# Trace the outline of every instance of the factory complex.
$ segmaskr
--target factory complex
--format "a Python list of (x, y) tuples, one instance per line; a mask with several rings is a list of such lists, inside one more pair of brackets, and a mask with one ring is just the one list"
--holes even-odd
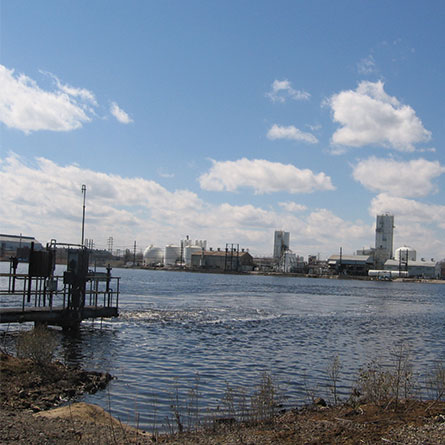
[(207, 241), (199, 240), (193, 241), (188, 237), (177, 245), (168, 245), (163, 248), (152, 246), (147, 247), (143, 254), (143, 263), (145, 267), (153, 267), (182, 268), (190, 270), (236, 272), (253, 272), (291, 274), (302, 274), (314, 276), (368, 277), (376, 279), (415, 278), (436, 279), (445, 277), (445, 262), (418, 260), (416, 251), (410, 247), (404, 245), (393, 251), (394, 216), (389, 214), (377, 215), (375, 238), (375, 247), (358, 250), (353, 255), (343, 254), (341, 246), (338, 254), (333, 254), (326, 260), (321, 260), (313, 255), (309, 255), (307, 259), (294, 253), (290, 248), (290, 233), (282, 230), (275, 230), (274, 237), (273, 253), (271, 257), (261, 258), (253, 258), (247, 249), (240, 249), (238, 244), (226, 244), (225, 248), (207, 248)]
[[(208, 247), (206, 240), (193, 240), (188, 236), (177, 244), (169, 244), (163, 247), (149, 245), (142, 253), (136, 253), (136, 242), (132, 253), (128, 248), (125, 255), (113, 255), (113, 250), (94, 250), (87, 244), (92, 252), (91, 256), (95, 265), (104, 266), (111, 264), (115, 267), (138, 267), (154, 269), (199, 271), (204, 272), (291, 274), (311, 276), (338, 277), (355, 277), (384, 280), (399, 279), (434, 279), (445, 278), (445, 260), (437, 262), (417, 258), (417, 253), (412, 247), (402, 246), (394, 250), (393, 246), (394, 224), (394, 216), (390, 214), (376, 215), (375, 246), (370, 248), (357, 250), (354, 254), (344, 254), (341, 246), (338, 252), (323, 260), (315, 255), (309, 255), (306, 259), (290, 250), (290, 233), (283, 230), (275, 230), (272, 257), (253, 257), (247, 248), (240, 248), (239, 244), (227, 244), (222, 248)], [(33, 237), (0, 234), (0, 254), (2, 259), (6, 260), (13, 256), (26, 262), (32, 242), (34, 250), (43, 249), (42, 245)]]

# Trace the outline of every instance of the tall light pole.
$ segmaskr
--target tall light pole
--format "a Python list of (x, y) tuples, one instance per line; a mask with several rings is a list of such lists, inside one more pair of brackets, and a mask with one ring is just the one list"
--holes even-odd
[(85, 216), (85, 209), (86, 191), (86, 185), (83, 184), (81, 189), (83, 196), (83, 208), (82, 227), (82, 233), (81, 244), (83, 247), (84, 243), (84, 234)]

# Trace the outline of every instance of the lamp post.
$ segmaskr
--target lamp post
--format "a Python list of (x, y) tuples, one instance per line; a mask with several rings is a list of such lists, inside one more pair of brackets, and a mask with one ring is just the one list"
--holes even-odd
[(86, 185), (83, 184), (81, 189), (83, 196), (83, 208), (82, 227), (82, 231), (81, 244), (83, 247), (84, 243), (84, 234), (85, 216), (85, 209), (86, 191)]

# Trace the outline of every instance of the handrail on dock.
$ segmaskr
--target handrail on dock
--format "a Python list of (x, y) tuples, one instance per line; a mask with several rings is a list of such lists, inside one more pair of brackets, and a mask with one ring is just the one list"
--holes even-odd
[[(0, 310), (7, 304), (17, 307), (19, 303), (10, 297), (21, 296), (20, 304), (23, 311), (27, 307), (44, 307), (51, 308), (56, 305), (64, 309), (70, 307), (72, 302), (69, 296), (69, 289), (70, 285), (63, 283), (63, 276), (57, 274), (50, 279), (38, 277), (31, 277), (27, 274), (15, 273), (17, 274), (0, 273), (0, 278), (8, 278), (8, 289), (0, 289), (0, 296), (8, 296), (7, 301), (0, 302)], [(93, 272), (88, 274), (88, 279), (85, 291), (85, 305), (96, 307), (100, 306), (105, 307), (118, 307), (120, 277), (111, 277), (104, 273)]]
[[(34, 250), (34, 243), (31, 243), (28, 261), (28, 274), (16, 273), (19, 261), (17, 257), (10, 257), (10, 271), (6, 274), (0, 274), (0, 323), (31, 321), (38, 323), (49, 323), (71, 328), (78, 326), (83, 319), (90, 318), (118, 316), (119, 292), (119, 282), (120, 278), (111, 276), (111, 268), (109, 264), (104, 273), (89, 270), (89, 258), (90, 252), (85, 246), (72, 244), (61, 243), (51, 240), (45, 250)], [(57, 246), (67, 247), (66, 254), (67, 268), (63, 275), (55, 275)]]

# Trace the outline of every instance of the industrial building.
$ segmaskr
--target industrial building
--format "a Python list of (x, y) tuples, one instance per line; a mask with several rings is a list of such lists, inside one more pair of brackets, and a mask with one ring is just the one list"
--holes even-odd
[(200, 253), (201, 251), (206, 249), (207, 244), (207, 240), (191, 240), (188, 235), (185, 240), (181, 240), (179, 245), (169, 244), (162, 248), (151, 245), (146, 248), (143, 254), (144, 264), (146, 266), (159, 266), (164, 265), (168, 267), (173, 267), (179, 265), (184, 265), (187, 267), (191, 267), (191, 257), (193, 253)]
[(143, 257), (144, 265), (149, 266), (158, 266), (164, 263), (164, 252), (161, 248), (150, 245), (145, 249), (143, 253)]
[(396, 250), (394, 259), (389, 259), (384, 263), (384, 271), (394, 271), (405, 272), (407, 277), (416, 278), (439, 278), (441, 274), (440, 264), (433, 261), (417, 261), (417, 254), (415, 249), (404, 245)]
[(283, 254), (280, 260), (279, 269), (281, 272), (288, 273), (303, 273), (305, 268), (304, 258), (293, 253), (289, 249), (283, 253)]
[(167, 266), (174, 266), (179, 262), (181, 262), (181, 247), (177, 245), (170, 244), (165, 246), (164, 251), (164, 265)]
[(331, 255), (328, 260), (328, 265), (330, 270), (338, 274), (364, 276), (368, 275), (368, 271), (373, 267), (374, 260), (372, 255)]
[(445, 273), (441, 269), (441, 263), (437, 264), (433, 261), (417, 261), (417, 252), (409, 246), (403, 246), (393, 251), (394, 227), (394, 216), (388, 213), (376, 215), (375, 238), (375, 247), (364, 248), (357, 250), (355, 255), (344, 255), (340, 247), (340, 254), (331, 255), (327, 261), (321, 261), (315, 256), (309, 256), (306, 263), (303, 257), (290, 251), (290, 233), (283, 230), (274, 230), (274, 238), (273, 253), (271, 257), (253, 258), (248, 251), (240, 250), (238, 244), (227, 244), (225, 249), (207, 249), (207, 241), (199, 240), (192, 241), (188, 236), (176, 245), (170, 244), (162, 248), (148, 246), (144, 252), (144, 262), (146, 266), (175, 268), (179, 267), (195, 270), (247, 272), (254, 270), (267, 273), (290, 273), (314, 275), (334, 275), (367, 276), (386, 279), (416, 277), (423, 278), (438, 278)]
[(339, 255), (331, 255), (328, 260), (328, 265), (331, 272), (342, 274), (363, 276), (368, 275), (369, 270), (382, 270), (386, 260), (393, 258), (393, 243), (394, 221), (394, 216), (387, 213), (381, 215), (377, 215), (376, 219), (375, 240), (375, 248), (364, 249), (357, 250), (356, 255), (342, 255), (341, 251)]
[(224, 250), (218, 249), (216, 251), (212, 250), (207, 251), (203, 251), (199, 253), (192, 253), (191, 258), (191, 267), (194, 269), (201, 269), (219, 271), (249, 272), (253, 270), (254, 266), (253, 257), (246, 251), (236, 251), (229, 249)]
[(6, 258), (12, 256), (16, 256), (20, 258), (29, 258), (29, 251), (33, 242), (34, 244), (34, 250), (42, 250), (43, 248), (42, 244), (33, 237), (20, 235), (16, 235), (0, 234), (0, 258)]
[(277, 260), (280, 260), (284, 252), (288, 250), (289, 249), (290, 241), (290, 234), (291, 233), (280, 230), (281, 231), (275, 231), (274, 236), (274, 243), (273, 258)]
[(393, 242), (394, 220), (394, 216), (387, 213), (382, 215), (377, 215), (376, 222), (375, 249), (374, 257), (375, 261), (376, 268), (382, 267), (386, 260), (393, 258)]
[(406, 263), (411, 262), (415, 262), (417, 257), (417, 255), (416, 250), (410, 247), (406, 246), (402, 246), (395, 251), (394, 259), (400, 262)]
[(401, 265), (400, 261), (394, 259), (390, 259), (385, 262), (384, 266), (384, 270), (390, 271), (407, 270), (409, 278), (427, 278), (432, 279), (439, 278), (441, 274), (440, 264), (435, 262), (419, 261), (410, 261), (406, 264)]
[(191, 267), (192, 255), (196, 253), (200, 253), (206, 250), (207, 244), (207, 240), (198, 240), (192, 241), (187, 235), (186, 239), (181, 241), (181, 255), (182, 261), (186, 267)]

